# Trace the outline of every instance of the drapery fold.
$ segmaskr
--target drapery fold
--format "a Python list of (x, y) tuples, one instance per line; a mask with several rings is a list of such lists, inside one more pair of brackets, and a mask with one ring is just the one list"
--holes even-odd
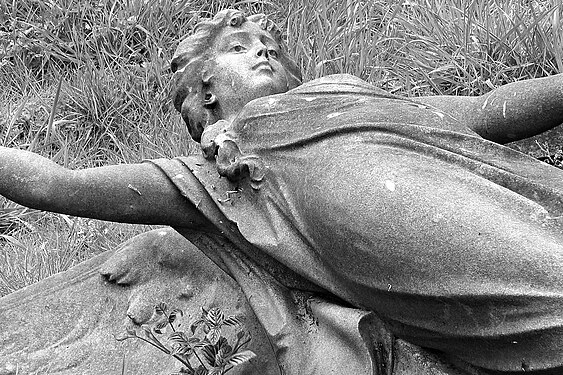
[[(170, 165), (185, 169), (194, 186), (200, 184), (208, 198), (194, 202), (189, 191), (183, 193), (207, 215), (242, 252), (262, 265), (282, 284), (298, 278), (311, 283), (355, 307), (376, 313), (390, 324), (397, 335), (419, 345), (438, 349), (482, 367), (497, 370), (541, 369), (561, 365), (563, 342), (563, 254), (560, 218), (563, 210), (563, 172), (514, 150), (482, 139), (456, 118), (428, 106), (382, 92), (346, 74), (313, 81), (287, 93), (258, 99), (248, 104), (238, 118), (223, 132), (218, 154), (225, 145), (219, 166), (194, 155), (171, 161), (155, 161), (174, 182)], [(229, 170), (244, 171), (247, 175), (228, 176)], [(234, 163), (249, 163), (237, 169), (229, 168)]]

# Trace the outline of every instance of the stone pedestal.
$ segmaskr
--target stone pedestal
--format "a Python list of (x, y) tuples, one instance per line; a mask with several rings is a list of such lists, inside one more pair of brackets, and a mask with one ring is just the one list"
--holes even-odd
[[(85, 375), (104, 374), (169, 374), (179, 370), (180, 363), (149, 345), (137, 339), (118, 341), (114, 338), (120, 336), (128, 329), (136, 329), (150, 320), (156, 304), (162, 302), (185, 311), (182, 323), (186, 325), (198, 318), (202, 307), (219, 307), (227, 314), (241, 314), (247, 317), (243, 327), (251, 333), (252, 339), (248, 348), (258, 355), (250, 362), (234, 368), (231, 374), (280, 374), (279, 363), (274, 354), (275, 339), (268, 339), (241, 290), (232, 280), (183, 237), (171, 229), (148, 232), (133, 238), (115, 251), (106, 252), (72, 268), (0, 299), (0, 375), (33, 374)], [(301, 335), (315, 344), (287, 350), (311, 350), (303, 356), (305, 363), (292, 370), (297, 374), (312, 374), (323, 375), (327, 373), (327, 363), (331, 363), (332, 373), (346, 373), (346, 368), (368, 375), (461, 375), (462, 373), (429, 352), (401, 340), (395, 340), (373, 314), (359, 312), (357, 326), (370, 325), (356, 341), (368, 343), (364, 353), (346, 353), (346, 343), (337, 339), (342, 336), (325, 331), (323, 318), (332, 307), (324, 303), (313, 303), (310, 313), (317, 326)], [(350, 326), (355, 326), (356, 322), (344, 322)], [(334, 342), (317, 342), (328, 338)], [(346, 332), (344, 336), (353, 336), (353, 332)], [(359, 363), (357, 358), (369, 358)]]

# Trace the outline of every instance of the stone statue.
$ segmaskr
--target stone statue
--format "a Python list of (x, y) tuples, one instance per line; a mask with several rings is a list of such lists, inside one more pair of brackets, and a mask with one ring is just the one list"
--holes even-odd
[[(282, 373), (328, 373), (302, 352), (317, 353), (308, 343), (308, 329), (294, 319), (308, 306), (330, 337), (338, 342), (360, 342), (372, 365), (362, 366), (365, 374), (382, 373), (376, 363), (386, 363), (388, 373), (399, 374), (402, 366), (382, 359), (377, 353), (408, 353), (406, 347), (388, 343), (385, 333), (429, 350), (469, 371), (561, 373), (563, 369), (563, 238), (561, 234), (563, 171), (502, 145), (537, 134), (563, 123), (563, 75), (509, 84), (480, 97), (425, 97), (409, 99), (391, 95), (349, 75), (330, 76), (300, 85), (300, 73), (289, 57), (276, 26), (263, 16), (246, 17), (238, 11), (226, 10), (197, 26), (195, 33), (180, 44), (171, 65), (176, 77), (175, 107), (180, 111), (194, 139), (201, 142), (203, 155), (148, 161), (144, 163), (70, 171), (30, 152), (0, 148), (0, 194), (29, 207), (112, 221), (170, 225), (201, 250), (237, 283), (269, 340)], [(133, 260), (121, 262), (122, 273), (137, 267)], [(412, 361), (410, 373), (424, 373), (422, 364)], [(337, 328), (353, 321), (358, 330)], [(369, 324), (360, 324), (366, 315), (374, 320)], [(352, 364), (368, 363), (357, 357)], [(357, 339), (346, 341), (346, 333)], [(119, 279), (110, 271), (107, 278)]]

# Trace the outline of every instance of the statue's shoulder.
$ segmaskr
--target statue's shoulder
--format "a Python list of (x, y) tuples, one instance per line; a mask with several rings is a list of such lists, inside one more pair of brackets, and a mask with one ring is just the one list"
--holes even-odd
[(266, 116), (284, 114), (296, 111), (300, 113), (318, 111), (320, 106), (323, 110), (334, 107), (335, 103), (341, 104), (347, 101), (355, 102), (359, 98), (382, 99), (406, 99), (395, 95), (391, 94), (355, 76), (348, 74), (334, 74), (309, 81), (287, 92), (255, 99), (245, 105), (235, 122), (244, 123), (249, 119), (256, 117), (262, 119)]

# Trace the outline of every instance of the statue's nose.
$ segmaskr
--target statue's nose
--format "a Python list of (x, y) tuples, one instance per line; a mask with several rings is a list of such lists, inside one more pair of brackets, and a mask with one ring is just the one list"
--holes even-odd
[(266, 47), (264, 46), (260, 46), (262, 47), (258, 47), (256, 54), (257, 57), (263, 57), (267, 59), (268, 59), (268, 51)]

